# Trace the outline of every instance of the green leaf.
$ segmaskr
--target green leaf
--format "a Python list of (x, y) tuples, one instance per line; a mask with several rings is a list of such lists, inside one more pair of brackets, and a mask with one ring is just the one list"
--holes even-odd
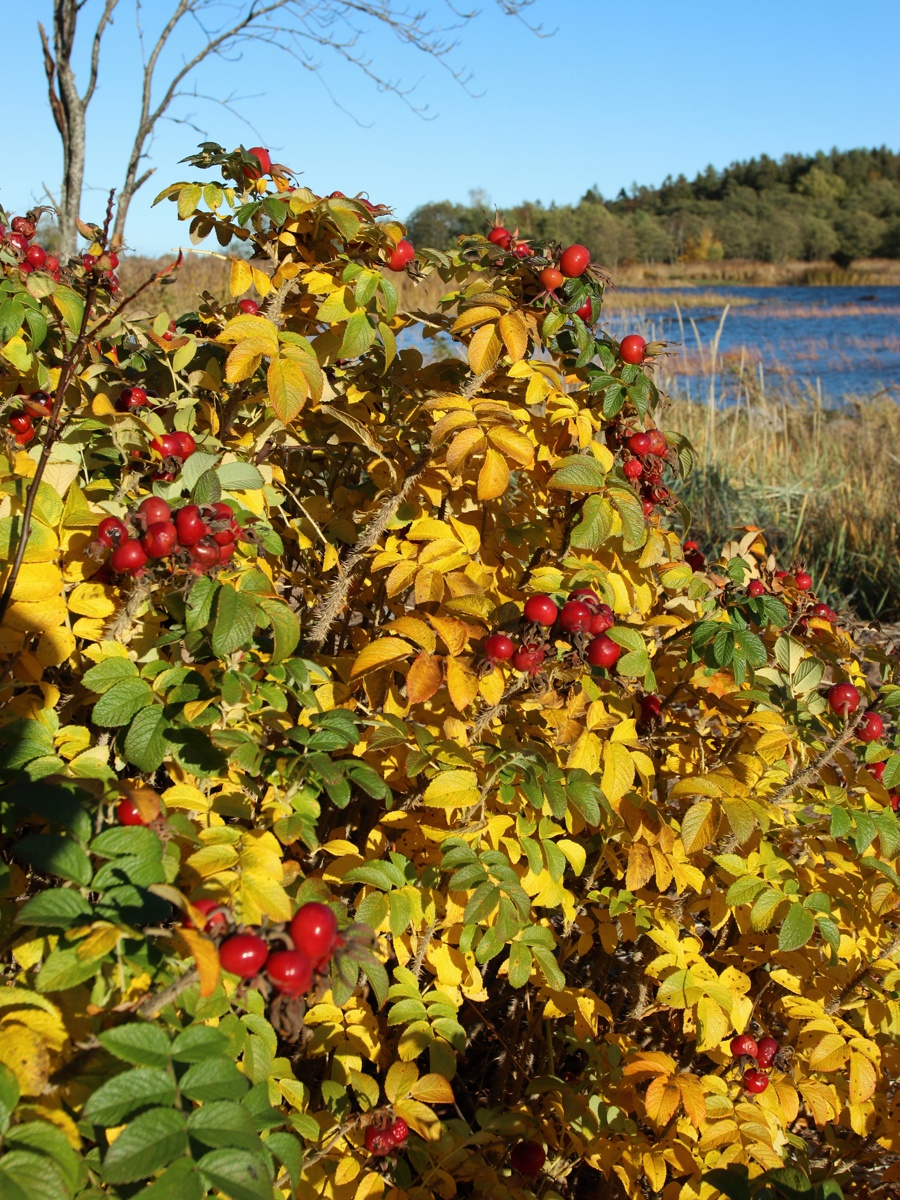
[(590, 454), (572, 456), (555, 470), (551, 478), (549, 487), (573, 491), (598, 491), (606, 487), (607, 473), (600, 462)]
[(209, 1187), (217, 1189), (233, 1200), (271, 1200), (271, 1180), (266, 1168), (265, 1160), (260, 1156), (241, 1150), (222, 1149), (209, 1152), (200, 1161), (198, 1166)]
[(533, 964), (532, 950), (521, 941), (512, 943), (510, 950), (508, 966), (508, 978), (510, 986), (517, 988), (525, 986), (530, 978)]
[(566, 987), (566, 978), (559, 966), (553, 952), (543, 946), (532, 946), (532, 953), (549, 986), (559, 991), (563, 991)]
[(196, 452), (186, 460), (181, 473), (181, 479), (184, 485), (188, 490), (192, 490), (202, 475), (215, 468), (219, 457), (198, 452)]
[(80, 958), (75, 949), (57, 949), (50, 953), (39, 971), (35, 984), (36, 990), (42, 993), (69, 990), (97, 973), (99, 959), (88, 959)]
[(107, 1183), (129, 1183), (145, 1179), (188, 1151), (188, 1140), (184, 1116), (180, 1111), (169, 1108), (154, 1108), (138, 1116), (121, 1132), (107, 1152), (103, 1165), (103, 1177)]
[(621, 519), (623, 532), (622, 537), (623, 550), (629, 551), (639, 549), (647, 539), (647, 528), (641, 502), (635, 492), (628, 488), (617, 486), (609, 486), (609, 496)]
[(138, 712), (146, 707), (152, 700), (152, 692), (150, 686), (142, 678), (125, 679), (115, 684), (103, 694), (93, 709), (92, 718), (95, 723), (104, 727), (115, 727), (127, 725)]
[(185, 1073), (180, 1082), (180, 1089), (183, 1094), (191, 1099), (204, 1102), (220, 1100), (239, 1100), (250, 1086), (250, 1081), (237, 1067), (234, 1061), (223, 1057), (205, 1059), (191, 1067)]
[(191, 491), (191, 500), (194, 504), (201, 505), (214, 504), (221, 499), (222, 489), (219, 477), (216, 471), (208, 470), (198, 479)]
[(765, 889), (766, 885), (764, 881), (753, 876), (743, 876), (731, 884), (726, 894), (726, 903), (731, 907), (736, 907), (745, 904), (752, 904), (759, 893)]
[(147, 1022), (131, 1022), (100, 1033), (99, 1040), (108, 1052), (118, 1058), (135, 1065), (165, 1067), (169, 1060), (169, 1038), (160, 1026)]
[(252, 1114), (242, 1104), (232, 1101), (214, 1101), (205, 1104), (192, 1112), (188, 1119), (187, 1125), (190, 1136), (208, 1147), (235, 1147), (261, 1154), (262, 1146)]
[(45, 1156), (22, 1150), (12, 1150), (5, 1152), (0, 1160), (0, 1196), (5, 1200), (65, 1200), (72, 1195), (73, 1190), (68, 1187), (59, 1166)]
[(161, 851), (161, 844), (157, 835), (149, 828), (138, 826), (121, 826), (105, 829), (92, 840), (90, 848), (93, 853), (105, 858), (112, 858), (122, 855), (159, 858)]
[(220, 589), (216, 599), (216, 608), (212, 636), (212, 646), (214, 653), (220, 657), (226, 656), (249, 643), (256, 625), (256, 604), (250, 596), (236, 590), (231, 584), (223, 584)]
[(158, 1179), (139, 1192), (140, 1200), (202, 1200), (207, 1194), (206, 1186), (201, 1178), (196, 1164), (189, 1158), (180, 1158), (173, 1162)]
[(795, 903), (791, 907), (780, 931), (778, 943), (779, 949), (784, 952), (798, 949), (807, 943), (813, 934), (815, 923), (812, 914), (800, 904)]
[(587, 496), (582, 508), (580, 521), (574, 526), (571, 537), (571, 543), (573, 547), (597, 551), (608, 537), (613, 523), (613, 510), (608, 498), (600, 495)]
[(220, 1057), (228, 1052), (229, 1044), (227, 1036), (218, 1029), (200, 1024), (195, 1024), (188, 1027), (176, 1036), (171, 1046), (171, 1057), (178, 1062), (189, 1063), (198, 1063), (208, 1059)]
[(65, 1134), (61, 1129), (46, 1120), (35, 1120), (15, 1125), (9, 1131), (6, 1137), (7, 1146), (13, 1146), (38, 1152), (49, 1156), (61, 1171), (67, 1185), (67, 1192), (76, 1190), (81, 1172), (81, 1162), (79, 1157), (71, 1147)]
[(33, 926), (67, 928), (80, 920), (93, 919), (93, 909), (77, 890), (65, 888), (50, 888), (30, 898), (19, 911), (16, 918), (16, 923), (21, 926)]
[(285, 1132), (277, 1132), (270, 1135), (265, 1142), (266, 1149), (280, 1161), (288, 1173), (292, 1191), (296, 1191), (299, 1186), (303, 1160), (303, 1149), (302, 1144), (296, 1136)]
[(376, 338), (376, 331), (365, 312), (358, 312), (351, 315), (348, 319), (338, 357), (352, 359), (359, 357), (367, 351)]
[(270, 598), (263, 598), (258, 601), (259, 606), (269, 619), (274, 635), (274, 648), (271, 662), (279, 663), (291, 655), (299, 643), (301, 632), (299, 620), (295, 613), (282, 601)]
[(138, 672), (136, 665), (128, 658), (113, 657), (104, 660), (87, 670), (82, 677), (82, 682), (86, 688), (96, 693), (101, 694), (106, 692), (116, 684), (127, 679), (137, 678)]
[(210, 618), (214, 601), (220, 585), (206, 575), (196, 580), (188, 595), (186, 617), (186, 631), (191, 632), (204, 628), (208, 622)]
[(174, 1080), (168, 1072), (158, 1067), (138, 1067), (115, 1076), (90, 1095), (84, 1110), (85, 1116), (93, 1123), (107, 1127), (120, 1125), (130, 1115), (140, 1109), (151, 1105), (164, 1106), (175, 1106), (176, 1090)]
[(146, 773), (150, 773), (158, 769), (166, 756), (167, 748), (166, 734), (167, 724), (162, 706), (152, 705), (137, 713), (130, 725), (123, 747), (125, 757), (140, 770)]
[(52, 302), (59, 312), (65, 325), (74, 335), (80, 331), (84, 314), (84, 298), (73, 289), (63, 284), (56, 288), (52, 296)]
[(43, 873), (59, 877), (86, 886), (90, 883), (93, 870), (88, 855), (72, 838), (57, 834), (36, 834), (23, 837), (16, 842), (13, 848), (13, 855), (19, 861), (27, 863)]
[(222, 465), (215, 470), (222, 488), (227, 491), (240, 491), (261, 489), (266, 485), (263, 475), (255, 465), (242, 462), (231, 462)]
[(20, 1092), (17, 1079), (13, 1072), (4, 1064), (0, 1063), (0, 1135), (8, 1128), (10, 1118), (19, 1101)]

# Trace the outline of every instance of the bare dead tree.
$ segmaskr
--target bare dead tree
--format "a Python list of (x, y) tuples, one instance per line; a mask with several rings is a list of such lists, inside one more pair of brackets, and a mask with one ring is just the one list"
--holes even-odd
[[(390, 91), (418, 112), (407, 89), (381, 72), (359, 47), (368, 29), (387, 28), (402, 44), (436, 61), (466, 88), (471, 78), (456, 62), (459, 32), (477, 17), (477, 11), (460, 11), (446, 0), (447, 20), (433, 22), (425, 12), (408, 9), (404, 0), (166, 0), (155, 0), (150, 10), (156, 19), (164, 8), (169, 14), (150, 44), (144, 34), (141, 0), (125, 0), (133, 8), (141, 53), (141, 105), (117, 203), (113, 242), (121, 245), (131, 199), (154, 171), (146, 165), (155, 129), (164, 116), (170, 118), (174, 104), (188, 97), (210, 99), (188, 89), (206, 60), (217, 57), (234, 62), (250, 44), (264, 45), (289, 55), (307, 71), (322, 75), (322, 54), (330, 52), (362, 71), (380, 90)], [(74, 254), (85, 167), (86, 115), (97, 86), (102, 40), (124, 0), (103, 0), (93, 35), (88, 82), (83, 93), (77, 87), (72, 62), (78, 20), (90, 0), (53, 0), (52, 40), (39, 22), (50, 104), (63, 146), (64, 169), (59, 203), (60, 244), (63, 255)], [(504, 14), (520, 19), (535, 0), (493, 0)], [(180, 56), (178, 65), (171, 64), (171, 53), (177, 46)]]

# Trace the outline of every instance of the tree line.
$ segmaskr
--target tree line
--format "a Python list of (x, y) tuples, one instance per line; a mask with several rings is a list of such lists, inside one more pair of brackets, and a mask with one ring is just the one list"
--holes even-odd
[[(593, 187), (575, 204), (522, 203), (503, 212), (506, 225), (539, 242), (584, 243), (595, 259), (613, 267), (633, 261), (664, 262), (737, 258), (770, 261), (831, 259), (841, 265), (866, 257), (900, 258), (900, 154), (883, 147), (785, 156), (778, 161), (765, 155), (718, 170), (711, 166), (690, 181), (683, 175), (668, 177), (657, 187), (634, 185), (608, 201)], [(474, 193), (470, 206), (444, 201), (420, 205), (408, 219), (410, 235), (415, 244), (449, 247), (462, 235), (483, 224), (483, 207)]]

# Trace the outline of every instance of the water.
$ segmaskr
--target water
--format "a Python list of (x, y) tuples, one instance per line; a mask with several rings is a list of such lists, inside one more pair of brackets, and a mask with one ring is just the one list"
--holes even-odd
[(849, 397), (870, 397), (879, 393), (900, 399), (900, 287), (760, 287), (724, 285), (706, 288), (617, 289), (629, 308), (616, 310), (616, 299), (604, 311), (603, 326), (617, 337), (635, 331), (673, 343), (678, 356), (667, 360), (663, 372), (667, 388), (702, 400), (708, 396), (710, 376), (714, 376), (719, 400), (737, 393), (742, 375), (773, 389), (790, 382), (820, 393), (826, 401), (836, 402)]

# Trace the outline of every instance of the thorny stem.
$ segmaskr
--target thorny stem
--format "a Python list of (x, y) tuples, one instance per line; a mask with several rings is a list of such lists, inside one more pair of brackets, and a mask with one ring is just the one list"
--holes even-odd
[(792, 777), (767, 802), (776, 806), (784, 803), (797, 788), (803, 787), (817, 778), (822, 768), (830, 762), (839, 750), (851, 740), (867, 710), (861, 709), (851, 721), (847, 722), (842, 732), (810, 766)]
[(136, 1011), (139, 1016), (149, 1019), (155, 1016), (170, 1003), (176, 999), (195, 983), (199, 977), (197, 969), (193, 968), (177, 980), (159, 992), (146, 997), (138, 1007)]

